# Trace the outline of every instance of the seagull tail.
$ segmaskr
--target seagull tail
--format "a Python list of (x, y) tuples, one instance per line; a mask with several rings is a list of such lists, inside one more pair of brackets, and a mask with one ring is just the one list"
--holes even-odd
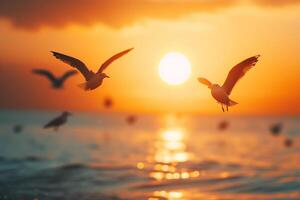
[(232, 100), (229, 100), (229, 106), (233, 106), (238, 104), (238, 103)]
[(81, 88), (84, 90), (88, 90), (87, 83), (85, 82), (86, 83), (82, 83), (77, 86)]

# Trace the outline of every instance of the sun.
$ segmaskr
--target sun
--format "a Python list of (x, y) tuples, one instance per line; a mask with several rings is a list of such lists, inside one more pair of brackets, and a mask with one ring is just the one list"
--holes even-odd
[(173, 52), (166, 54), (161, 60), (159, 64), (159, 74), (161, 79), (168, 84), (173, 85), (178, 85), (183, 83), (190, 77), (191, 71), (191, 66), (189, 61), (183, 54), (176, 52)]

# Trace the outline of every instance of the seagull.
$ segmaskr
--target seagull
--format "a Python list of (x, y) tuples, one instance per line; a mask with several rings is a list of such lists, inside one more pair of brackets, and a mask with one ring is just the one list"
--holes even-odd
[(23, 130), (23, 126), (19, 124), (18, 124), (14, 126), (13, 129), (14, 133), (16, 133), (17, 134), (22, 132)]
[(130, 115), (126, 118), (126, 122), (130, 125), (134, 124), (137, 120), (137, 117), (134, 115)]
[(107, 108), (111, 108), (113, 105), (113, 101), (110, 97), (106, 97), (103, 102), (104, 107)]
[(64, 111), (66, 112), (64, 112), (59, 116), (55, 118), (48, 123), (44, 126), (44, 129), (50, 128), (54, 128), (55, 131), (58, 131), (59, 127), (67, 122), (67, 119), (69, 115), (70, 117), (71, 113)]
[(271, 134), (275, 136), (279, 135), (283, 128), (283, 124), (281, 123), (275, 123), (277, 124), (273, 124), (270, 128), (270, 130)]
[(102, 72), (112, 63), (112, 62), (126, 54), (132, 50), (134, 48), (130, 48), (115, 55), (111, 57), (102, 64), (96, 74), (94, 71), (88, 69), (86, 65), (81, 61), (80, 60), (73, 57), (56, 52), (52, 51), (53, 56), (65, 63), (66, 63), (80, 71), (81, 73), (84, 77), (86, 81), (86, 82), (79, 85), (81, 87), (85, 90), (93, 90), (100, 86), (102, 83), (104, 78), (111, 78), (106, 74)]
[(50, 71), (42, 69), (35, 69), (31, 71), (33, 72), (33, 73), (44, 76), (50, 80), (54, 89), (60, 89), (62, 88), (65, 81), (70, 77), (78, 73), (77, 72), (76, 70), (70, 70), (66, 72), (60, 77), (55, 77)]
[(198, 80), (201, 83), (207, 86), (211, 91), (213, 98), (218, 101), (217, 102), (221, 104), (222, 109), (223, 113), (225, 110), (223, 106), (226, 106), (226, 110), (228, 111), (228, 107), (236, 105), (238, 103), (230, 99), (229, 96), (230, 95), (233, 88), (238, 81), (240, 79), (244, 76), (246, 72), (256, 65), (260, 56), (261, 55), (256, 55), (245, 60), (234, 66), (230, 71), (223, 85), (221, 86), (217, 84), (212, 84), (211, 82), (204, 78), (199, 77)]
[(225, 120), (221, 121), (218, 125), (218, 129), (222, 131), (227, 129), (229, 126), (229, 122)]
[(286, 140), (285, 138), (284, 145), (287, 147), (291, 147), (293, 144), (293, 140), (288, 138)]

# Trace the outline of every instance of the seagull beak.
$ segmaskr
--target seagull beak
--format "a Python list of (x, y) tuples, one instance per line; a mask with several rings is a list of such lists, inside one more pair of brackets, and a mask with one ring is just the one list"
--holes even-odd
[(105, 77), (109, 78), (111, 77), (107, 76)]

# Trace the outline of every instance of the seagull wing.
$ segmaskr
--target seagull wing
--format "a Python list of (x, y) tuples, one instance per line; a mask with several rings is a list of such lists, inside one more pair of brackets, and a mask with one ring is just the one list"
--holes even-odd
[(33, 73), (47, 77), (51, 82), (53, 82), (57, 80), (56, 78), (50, 71), (42, 69), (36, 69), (32, 70)]
[(209, 87), (213, 84), (212, 83), (206, 79), (204, 78), (199, 77), (198, 80), (199, 82)]
[(51, 51), (53, 54), (53, 56), (65, 63), (66, 63), (75, 68), (78, 69), (85, 78), (88, 81), (90, 78), (94, 73), (88, 69), (86, 65), (81, 61), (80, 60), (67, 55), (62, 54), (57, 52)]
[(132, 50), (133, 50), (133, 48), (129, 48), (131, 49), (128, 49), (117, 54), (115, 54), (115, 55), (111, 57), (102, 64), (97, 73), (101, 73), (114, 61), (126, 54)]
[(241, 62), (232, 68), (229, 73), (222, 87), (223, 87), (228, 95), (230, 94), (233, 88), (238, 81), (240, 79), (245, 75), (247, 71), (248, 71), (253, 67), (254, 67), (257, 62), (260, 55), (258, 55), (249, 58)]
[(77, 74), (78, 72), (74, 70), (70, 70), (68, 71), (63, 74), (64, 75), (60, 77), (60, 80), (63, 82), (68, 78), (72, 76)]

